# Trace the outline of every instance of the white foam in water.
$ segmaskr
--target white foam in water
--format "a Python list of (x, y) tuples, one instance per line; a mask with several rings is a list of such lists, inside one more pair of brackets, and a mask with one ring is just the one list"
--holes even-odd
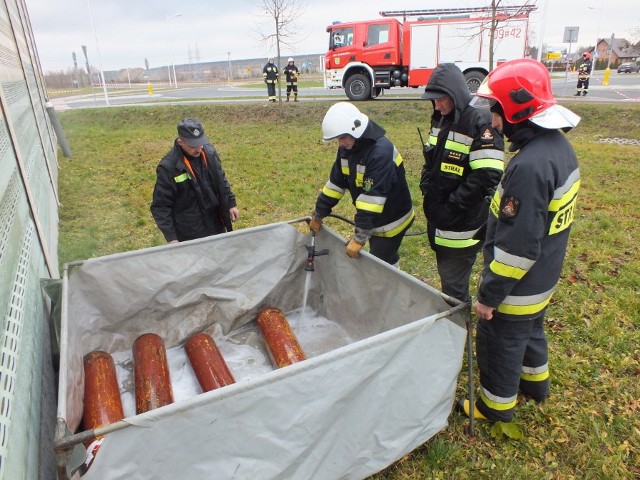
[[(214, 339), (229, 369), (237, 382), (242, 382), (274, 369), (270, 361), (257, 325), (253, 322), (223, 336), (218, 325), (208, 332)], [(319, 315), (309, 308), (300, 308), (285, 314), (307, 358), (311, 358), (351, 343), (351, 339), (339, 324)], [(167, 357), (175, 402), (189, 398), (202, 392), (202, 391), (182, 345), (167, 349)], [(133, 359), (132, 350), (112, 353), (116, 368), (125, 418), (136, 414)]]

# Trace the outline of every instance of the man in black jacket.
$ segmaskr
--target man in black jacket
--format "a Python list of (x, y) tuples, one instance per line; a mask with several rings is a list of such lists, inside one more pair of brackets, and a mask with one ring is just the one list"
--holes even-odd
[(423, 148), (425, 163), (422, 172), (420, 186), (424, 197), (423, 206), (427, 222), (428, 237), (431, 247), (435, 252), (442, 292), (456, 299), (470, 303), (469, 278), (478, 252), (482, 246), (488, 211), (488, 199), (499, 182), (504, 168), (504, 143), (501, 134), (491, 126), (491, 115), (488, 109), (480, 110), (468, 105), (472, 98), (463, 74), (455, 64), (440, 64), (434, 71), (422, 97), (431, 100), (434, 107), (428, 139)]
[(239, 216), (235, 198), (228, 182), (219, 157), (215, 149), (205, 134), (202, 124), (196, 119), (188, 118), (177, 124), (178, 137), (174, 142), (174, 146), (161, 161), (156, 169), (157, 177), (151, 205), (151, 212), (157, 225), (168, 243), (189, 240), (217, 234), (232, 230), (232, 222), (237, 220)]

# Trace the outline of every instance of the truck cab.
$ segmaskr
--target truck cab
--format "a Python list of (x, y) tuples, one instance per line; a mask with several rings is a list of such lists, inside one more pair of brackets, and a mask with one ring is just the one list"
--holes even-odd
[(390, 18), (363, 22), (339, 23), (328, 26), (327, 31), (329, 35), (329, 48), (325, 61), (326, 76), (325, 81), (328, 88), (345, 88), (348, 97), (352, 100), (363, 100), (377, 96), (383, 88), (387, 88), (394, 85), (393, 71), (398, 71), (402, 64), (401, 53), (402, 24), (398, 20)]

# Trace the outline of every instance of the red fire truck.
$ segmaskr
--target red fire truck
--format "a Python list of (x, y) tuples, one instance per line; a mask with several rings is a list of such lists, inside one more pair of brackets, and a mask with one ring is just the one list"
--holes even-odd
[[(328, 52), (325, 57), (325, 86), (329, 88), (344, 88), (349, 99), (355, 101), (375, 98), (385, 90), (395, 86), (416, 88), (427, 84), (433, 70), (439, 63), (452, 62), (457, 64), (465, 75), (470, 91), (474, 93), (489, 71), (489, 60), (491, 36), (493, 30), (493, 65), (497, 66), (507, 60), (524, 57), (526, 51), (529, 14), (536, 9), (535, 5), (501, 7), (494, 13), (490, 7), (415, 10), (380, 12), (382, 19), (358, 22), (334, 23), (326, 28), (330, 35)], [(402, 22), (392, 17), (404, 17)], [(414, 16), (417, 20), (405, 20)]]

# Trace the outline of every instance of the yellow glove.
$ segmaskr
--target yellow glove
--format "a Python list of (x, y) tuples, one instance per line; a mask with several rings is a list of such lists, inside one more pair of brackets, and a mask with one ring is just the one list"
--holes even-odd
[(360, 243), (353, 239), (350, 239), (346, 247), (346, 252), (349, 257), (354, 258), (359, 258), (360, 256), (360, 250), (362, 249), (364, 245)]
[(321, 218), (320, 218), (315, 215), (313, 215), (309, 225), (310, 230), (316, 235), (318, 235), (322, 227), (323, 222)]

